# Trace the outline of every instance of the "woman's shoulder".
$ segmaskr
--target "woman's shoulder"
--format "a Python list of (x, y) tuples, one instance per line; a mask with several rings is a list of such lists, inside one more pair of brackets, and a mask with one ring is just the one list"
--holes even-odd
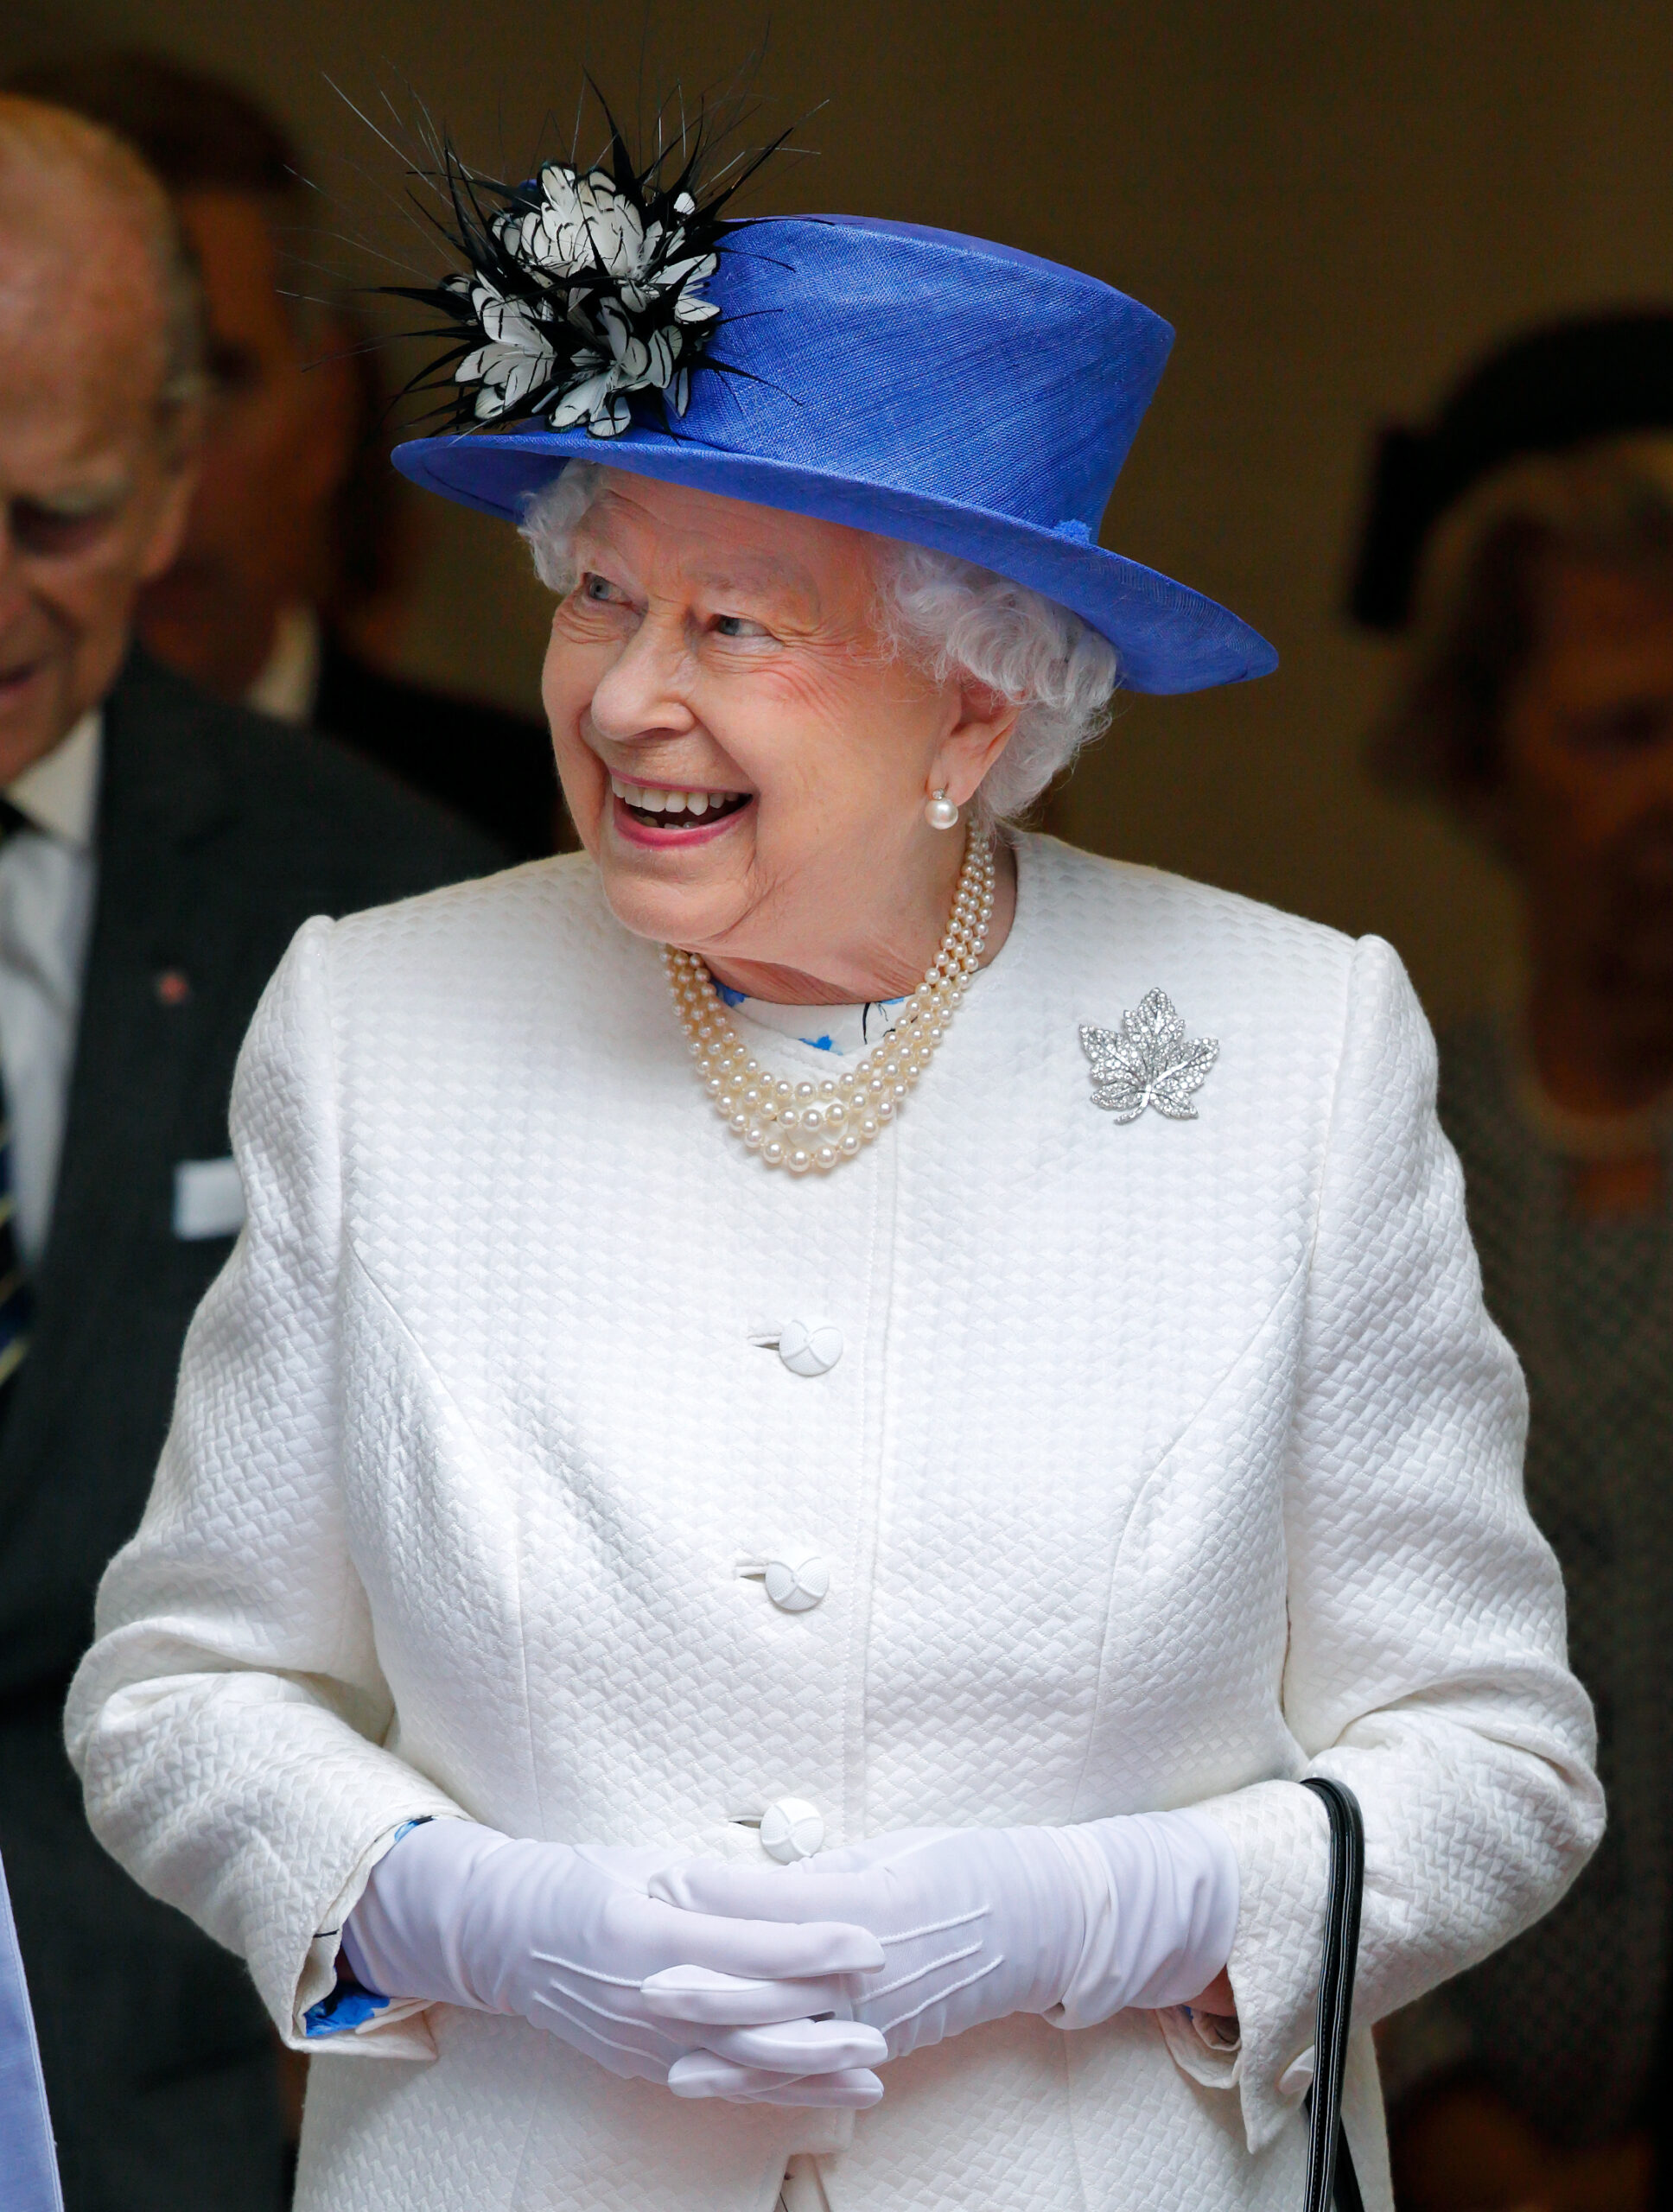
[(578, 963), (588, 966), (625, 935), (609, 917), (592, 862), (584, 853), (536, 861), (344, 917), (332, 927), (331, 964), (339, 989), (383, 988), (400, 978), (503, 975), (530, 966), (544, 972)]
[(1045, 837), (1030, 836), (1020, 851), (1019, 921), (1030, 951), (1030, 986), (1060, 1014), (1070, 1003), (1094, 1010), (1077, 1019), (1114, 1030), (1129, 1011), (1161, 999), (1190, 1035), (1217, 1038), (1225, 1051), (1281, 1071), (1307, 1065), (1331, 1071), (1371, 1051), (1421, 1083), (1431, 1083), (1434, 1048), (1427, 1021), (1398, 957), (1381, 938), (1358, 938), (1240, 895), (1144, 866), (1101, 857)]
[(1015, 982), (1050, 1032), (1060, 1038), (1072, 1020), (1089, 1054), (1091, 1037), (1138, 1064), (1211, 1044), (1218, 1121), (1229, 1127), (1231, 1091), (1243, 1101), (1249, 1157), (1259, 1156), (1264, 1131), (1323, 1128), (1341, 1096), (1372, 1098), (1396, 1122), (1411, 1102), (1434, 1098), (1434, 1054), (1428, 1026), (1396, 953), (1380, 938), (1357, 938), (1233, 893), (1151, 868), (1101, 858), (1046, 838), (1027, 838), (1020, 855), (1018, 924), (1027, 951)]
[(666, 1000), (666, 987), (655, 947), (628, 934), (610, 913), (590, 859), (576, 854), (542, 860), (307, 928), (339, 1050), (375, 1065), (392, 1065), (405, 1057), (503, 1060), (525, 1051), (532, 1035), (576, 1037), (633, 1023), (646, 1006)]
[(1259, 982), (1267, 995), (1304, 995), (1329, 986), (1339, 1003), (1363, 944), (1339, 931), (1229, 891), (1142, 864), (1106, 858), (1041, 835), (1022, 839), (1021, 900), (1033, 903), (1046, 956), (1091, 971), (1137, 972), (1147, 958), (1216, 993)]

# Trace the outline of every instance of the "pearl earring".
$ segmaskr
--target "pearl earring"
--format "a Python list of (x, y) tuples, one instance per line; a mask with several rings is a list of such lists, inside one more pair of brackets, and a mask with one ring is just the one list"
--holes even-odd
[(936, 790), (925, 804), (925, 817), (930, 826), (939, 830), (951, 830), (959, 822), (959, 807), (947, 798), (945, 788)]

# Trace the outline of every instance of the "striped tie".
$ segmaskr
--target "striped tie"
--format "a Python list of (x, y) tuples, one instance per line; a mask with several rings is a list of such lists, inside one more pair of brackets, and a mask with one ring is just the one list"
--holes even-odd
[[(0, 1083), (0, 1393), (4, 1391), (26, 1354), (33, 1314), (33, 1294), (22, 1268), (16, 1236), (15, 1187), (12, 1169), (11, 1124)], [(0, 798), (0, 846), (26, 819), (11, 803)]]

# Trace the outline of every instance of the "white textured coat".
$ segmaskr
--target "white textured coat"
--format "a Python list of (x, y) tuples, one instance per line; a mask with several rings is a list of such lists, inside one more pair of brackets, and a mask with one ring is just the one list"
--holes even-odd
[[(1589, 1708), (1565, 1666), (1561, 1585), (1520, 1495), (1524, 1399), (1515, 1361), (1483, 1310), (1455, 1161), (1434, 1121), (1431, 1039), (1394, 955), (1196, 886), (1027, 839), (1015, 925), (894, 1131), (826, 1180), (772, 1174), (728, 1136), (697, 1092), (656, 952), (614, 924), (587, 861), (550, 862), (299, 934), (245, 1046), (233, 1116), (250, 1223), (192, 1329), (173, 1430), (143, 1529), (110, 1569), (68, 1725), (94, 1828), (138, 1879), (244, 1955), (289, 2039), (331, 1982), (335, 1929), (399, 1821), (457, 1808), (517, 1836), (754, 1852), (747, 1818), (779, 1795), (813, 1800), (834, 1842), (906, 1825), (1074, 1821), (1133, 1809), (1207, 1804), (1240, 1857), (1239, 2057), (1210, 2056), (1181, 2018), (1134, 2013), (1073, 2033), (1018, 2017), (889, 2066), (883, 2104), (859, 2118), (695, 2105), (611, 2076), (520, 2022), (435, 2007), (316, 2050), (298, 2201), (311, 2211), (760, 2212), (793, 2151), (818, 2151), (835, 2212), (1299, 2204), (1303, 2088), (1326, 1873), (1323, 1809), (1285, 1777), (1329, 1771), (1360, 1794), (1370, 1853), (1350, 2117), (1371, 2204), (1388, 2201), (1367, 2024), (1502, 1942), (1553, 1904), (1599, 1834)], [(1094, 1106), (1078, 1025), (1112, 1026), (1155, 985), (1222, 1049), (1191, 1121), (1116, 1121)], [(830, 1594), (812, 1611), (779, 1611), (738, 1567), (802, 1545), (830, 1561)], [(792, 1319), (835, 1322), (846, 1349), (830, 1373), (800, 1379), (760, 1342)]]

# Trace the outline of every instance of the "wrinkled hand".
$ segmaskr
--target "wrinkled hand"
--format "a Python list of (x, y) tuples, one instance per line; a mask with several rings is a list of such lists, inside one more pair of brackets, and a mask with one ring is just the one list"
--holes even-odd
[[(887, 1835), (783, 1869), (697, 1859), (664, 1866), (650, 1877), (650, 1895), (678, 1908), (756, 1923), (772, 1919), (863, 1927), (877, 1938), (888, 1964), (857, 1987), (853, 2017), (884, 2036), (888, 2059), (1014, 2012), (1040, 2012), (1066, 2028), (1092, 2024), (1129, 2005), (1161, 2006), (1193, 1999), (1225, 1964), (1237, 1919), (1237, 1868), (1229, 1840), (1205, 1815), (1166, 1813), (1109, 1820), (1076, 1827), (915, 1831)], [(732, 2094), (722, 2059), (712, 2055), (700, 2068), (688, 2061), (690, 2094)]]
[(468, 1821), (448, 1819), (414, 1827), (378, 1861), (344, 1929), (342, 1953), (358, 1980), (373, 1992), (515, 2015), (564, 2041), (615, 2075), (666, 2083), (683, 2064), (728, 2068), (728, 2086), (703, 2091), (755, 2101), (854, 2106), (875, 2102), (882, 2086), (866, 2068), (885, 2055), (882, 2036), (848, 2017), (852, 1980), (881, 1967), (883, 1950), (862, 1929), (808, 1920), (754, 1922), (684, 1910), (646, 1895), (647, 1874), (667, 1863), (666, 1853), (517, 1841)]

